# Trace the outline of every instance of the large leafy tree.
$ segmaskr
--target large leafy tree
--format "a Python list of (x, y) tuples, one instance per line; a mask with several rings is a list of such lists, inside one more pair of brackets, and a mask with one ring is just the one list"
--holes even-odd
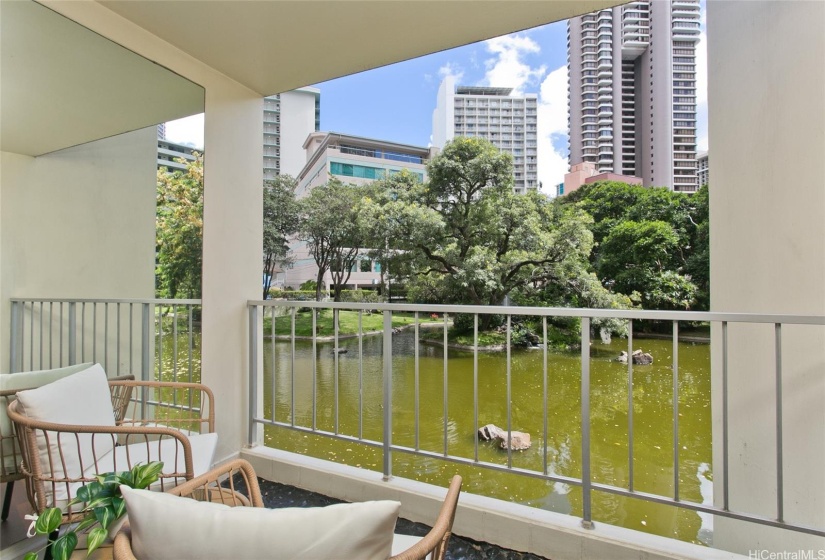
[(296, 179), (288, 175), (281, 175), (272, 180), (266, 181), (263, 192), (263, 299), (267, 298), (273, 277), (278, 268), (289, 268), (293, 262), (290, 246), (290, 239), (297, 231), (299, 224), (299, 218), (298, 205), (295, 194), (297, 183)]
[(329, 271), (332, 277), (334, 301), (339, 301), (343, 286), (348, 282), (364, 242), (364, 238), (359, 217), (359, 209), (363, 194), (358, 186), (345, 184), (335, 179), (330, 179), (326, 184), (313, 188), (307, 196), (299, 200), (300, 225), (298, 231), (298, 238), (306, 243), (309, 254), (313, 257), (318, 269), (316, 280), (316, 299), (320, 301), (324, 275)]
[(188, 165), (186, 171), (176, 170), (170, 174), (164, 167), (157, 172), (157, 205), (156, 228), (157, 252), (156, 290), (160, 296), (175, 298), (181, 295), (190, 298), (201, 298), (202, 261), (203, 201), (203, 161), (200, 155), (196, 154), (196, 160), (189, 162), (183, 159), (177, 160)]
[(382, 223), (401, 268), (409, 274), (410, 292), (415, 299), (485, 305), (500, 305), (511, 292), (531, 286), (535, 287), (550, 282), (564, 282), (584, 270), (592, 245), (592, 236), (587, 226), (589, 218), (578, 209), (554, 204), (539, 194), (515, 195), (512, 191), (512, 160), (510, 154), (499, 152), (490, 142), (475, 138), (456, 138), (428, 165), (429, 183), (412, 184), (390, 179), (389, 193), (375, 221)]
[(562, 204), (575, 206), (585, 211), (593, 217), (592, 229), (595, 245), (591, 261), (598, 276), (607, 287), (625, 294), (637, 296), (646, 309), (707, 309), (707, 259), (700, 256), (707, 253), (707, 202), (706, 189), (695, 195), (689, 195), (662, 188), (647, 188), (616, 182), (601, 182), (585, 186), (562, 199)]

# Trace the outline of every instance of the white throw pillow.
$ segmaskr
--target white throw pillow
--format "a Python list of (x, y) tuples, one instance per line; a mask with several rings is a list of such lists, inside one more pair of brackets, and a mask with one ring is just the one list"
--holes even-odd
[(340, 559), (355, 560), (386, 560), (390, 555), (394, 529), (400, 507), (398, 501), (380, 501), (333, 505), (319, 508), (292, 508), (272, 509), (229, 506), (210, 502), (200, 502), (167, 494), (122, 487), (130, 522), (133, 554), (140, 560), (184, 560), (188, 559), (211, 560), (293, 559), (320, 560)]
[[(45, 422), (74, 425), (97, 426), (116, 426), (107, 377), (99, 363), (90, 368), (36, 389), (21, 391), (17, 394), (18, 410), (29, 418)], [(36, 431), (41, 470), (48, 476), (79, 478), (94, 462), (95, 458), (101, 458), (114, 448), (114, 439), (108, 434), (89, 434), (61, 433), (53, 432)], [(62, 483), (57, 485), (52, 499), (57, 502), (71, 498), (69, 484)], [(50, 485), (47, 485), (47, 494), (51, 491)]]
[[(0, 391), (15, 391), (40, 387), (44, 385), (89, 368), (94, 364), (84, 363), (66, 367), (9, 374), (0, 374)], [(7, 413), (7, 402), (4, 398), (0, 403), (0, 435), (7, 439), (2, 440), (2, 453), (4, 462), (2, 466), (5, 472), (18, 472), (13, 451), (18, 442), (10, 437), (13, 433), (11, 422)], [(20, 456), (17, 452), (18, 461)]]

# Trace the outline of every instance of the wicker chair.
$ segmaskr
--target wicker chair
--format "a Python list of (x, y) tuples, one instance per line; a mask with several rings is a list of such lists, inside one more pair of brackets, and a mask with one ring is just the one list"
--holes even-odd
[[(203, 501), (219, 502), (232, 506), (264, 507), (257, 478), (252, 466), (244, 460), (238, 459), (214, 469), (210, 472), (182, 484), (171, 490), (170, 493)], [(462, 482), (461, 476), (454, 476), (439, 514), (431, 531), (408, 549), (390, 558), (390, 560), (414, 560), (428, 558), (435, 560), (443, 560), (450, 535)], [(127, 523), (123, 526), (115, 537), (113, 554), (114, 560), (136, 560), (131, 545), (131, 531)], [(241, 487), (246, 491), (247, 495), (241, 494)]]
[[(13, 424), (9, 423), (8, 429), (0, 430), (0, 483), (7, 483), (0, 519), (4, 521), (8, 518), (15, 481), (26, 478), (20, 468), (22, 457)], [(113, 411), (117, 420), (122, 420), (129, 398), (129, 393), (122, 386), (111, 386)], [(15, 399), (18, 391), (36, 388), (37, 387), (22, 387), (12, 389), (0, 390), (0, 415), (7, 414), (8, 407)], [(127, 381), (134, 380), (134, 375), (122, 375), (110, 379), (113, 381)]]
[[(164, 462), (164, 470), (154, 488), (165, 491), (208, 470), (209, 465), (196, 470), (198, 458), (193, 451), (194, 436), (200, 433), (214, 433), (214, 398), (210, 389), (202, 384), (109, 380), (115, 426), (72, 425), (39, 421), (22, 414), (16, 400), (7, 409), (17, 437), (21, 456), (20, 473), (26, 482), (27, 497), (35, 512), (40, 513), (50, 507), (61, 507), (64, 511), (64, 524), (80, 519), (78, 506), (71, 507), (67, 504), (79, 487), (95, 480), (94, 475), (107, 472), (128, 470), (135, 464), (156, 460)], [(79, 456), (80, 469), (71, 467), (65, 457), (72, 455)], [(57, 452), (42, 450), (50, 445), (57, 447)], [(214, 442), (212, 446), (206, 462), (211, 463)]]

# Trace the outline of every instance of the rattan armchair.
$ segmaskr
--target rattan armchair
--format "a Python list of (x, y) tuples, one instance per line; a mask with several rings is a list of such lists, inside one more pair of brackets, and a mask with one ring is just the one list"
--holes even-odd
[[(168, 490), (209, 470), (217, 436), (208, 436), (208, 443), (201, 434), (214, 434), (214, 398), (210, 389), (202, 384), (117, 380), (109, 380), (115, 426), (73, 425), (35, 420), (20, 412), (19, 401), (13, 401), (7, 409), (18, 440), (21, 457), (20, 473), (26, 482), (27, 498), (37, 514), (50, 507), (61, 507), (64, 511), (64, 523), (77, 521), (80, 507), (68, 505), (78, 488), (95, 480), (95, 475), (107, 472), (128, 470), (136, 464), (151, 461), (164, 461), (164, 469), (153, 489)], [(202, 437), (199, 441), (208, 445), (195, 445), (196, 437)], [(72, 456), (79, 467), (66, 458)]]
[[(14, 428), (14, 423), (9, 423), (7, 427), (4, 422), (3, 428), (0, 432), (0, 483), (7, 483), (0, 519), (6, 520), (9, 513), (14, 485), (15, 481), (26, 478), (21, 469), (22, 456)], [(124, 416), (131, 392), (130, 388), (119, 385), (110, 384), (113, 410), (116, 420), (121, 421)], [(8, 407), (15, 399), (18, 391), (30, 389), (37, 387), (31, 386), (4, 390), (0, 390), (0, 415), (7, 414)], [(111, 381), (134, 381), (134, 375), (123, 375), (111, 378)]]
[[(202, 501), (218, 502), (232, 506), (264, 507), (258, 481), (253, 468), (246, 460), (238, 459), (214, 469), (210, 472), (182, 484), (169, 491), (169, 493)], [(417, 560), (426, 558), (434, 560), (443, 560), (451, 533), (462, 482), (461, 477), (456, 475), (452, 480), (439, 514), (430, 532), (409, 548), (391, 557), (390, 560)], [(114, 540), (113, 560), (137, 560), (132, 549), (131, 530), (127, 523), (120, 530)]]

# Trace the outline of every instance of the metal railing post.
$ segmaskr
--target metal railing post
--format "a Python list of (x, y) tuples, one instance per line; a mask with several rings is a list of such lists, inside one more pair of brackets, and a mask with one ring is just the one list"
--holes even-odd
[(392, 458), (391, 454), (392, 436), (392, 349), (392, 312), (386, 309), (383, 313), (383, 416), (383, 480), (386, 481), (390, 480), (392, 476)]
[(258, 305), (249, 305), (249, 376), (248, 380), (249, 386), (248, 417), (248, 444), (252, 445), (256, 443), (256, 426), (255, 422), (257, 407), (257, 365), (258, 361), (257, 357), (258, 353)]
[(73, 365), (77, 363), (77, 351), (76, 347), (77, 341), (77, 333), (76, 302), (69, 302), (68, 309), (68, 355), (69, 365)]
[(582, 317), (581, 322), (581, 418), (582, 442), (582, 526), (587, 529), (595, 528), (592, 520), (591, 501), (592, 497), (590, 455), (590, 317)]
[(21, 308), (22, 302), (11, 302), (10, 335), (10, 365), (9, 372), (12, 373), (19, 371), (18, 364), (21, 344), (23, 339), (20, 324)]
[[(150, 370), (151, 364), (150, 359), (151, 337), (150, 333), (151, 303), (145, 303), (142, 305), (141, 344), (141, 379), (144, 381), (150, 381)], [(141, 413), (143, 418), (147, 418), (147, 390), (141, 390)]]

